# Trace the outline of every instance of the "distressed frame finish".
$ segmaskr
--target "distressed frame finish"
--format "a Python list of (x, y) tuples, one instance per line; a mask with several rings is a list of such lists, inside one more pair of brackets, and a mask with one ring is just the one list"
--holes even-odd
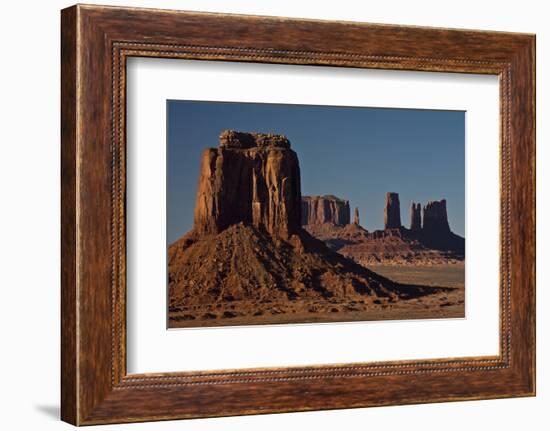
[[(527, 396), (535, 395), (535, 35), (276, 18), (78, 5), (62, 11), (62, 95), (62, 220), (62, 368), (61, 419), (76, 425), (264, 413)], [(494, 74), (500, 76), (501, 158), (501, 183), (500, 354), (495, 356), (320, 366), (128, 375), (126, 371), (125, 329), (125, 146), (126, 58), (136, 56), (410, 70)]]

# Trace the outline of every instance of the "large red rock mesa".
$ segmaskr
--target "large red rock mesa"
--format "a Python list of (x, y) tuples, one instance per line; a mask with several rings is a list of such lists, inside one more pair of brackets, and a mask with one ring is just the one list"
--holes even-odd
[(197, 194), (194, 219), (194, 232), (201, 234), (215, 234), (238, 222), (249, 223), (272, 234), (287, 238), (300, 229), (300, 217), (301, 203), (299, 163), (296, 153), (290, 149), (290, 141), (284, 136), (280, 135), (256, 133), (245, 133), (228, 130), (221, 134), (218, 148), (208, 148), (202, 153), (201, 170)]
[(325, 195), (323, 196), (302, 196), (302, 225), (311, 225), (328, 223), (332, 223), (338, 225), (346, 225), (350, 223), (350, 208), (348, 200), (341, 199), (332, 195)]

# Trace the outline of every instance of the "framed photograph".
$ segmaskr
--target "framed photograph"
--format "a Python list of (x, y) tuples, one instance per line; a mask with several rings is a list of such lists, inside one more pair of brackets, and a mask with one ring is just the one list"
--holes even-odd
[(535, 395), (535, 35), (81, 5), (62, 10), (62, 155), (62, 420), (81, 425), (527, 396)]

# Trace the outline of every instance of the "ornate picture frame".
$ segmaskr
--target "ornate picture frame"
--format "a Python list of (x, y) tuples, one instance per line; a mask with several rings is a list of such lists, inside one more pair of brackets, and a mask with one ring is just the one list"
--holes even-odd
[[(535, 36), (527, 34), (414, 27), (128, 8), (79, 5), (62, 10), (61, 41), (62, 236), (61, 419), (75, 425), (82, 425), (405, 404), (527, 396), (535, 395)], [(485, 74), (498, 75), (500, 85), (500, 221), (500, 273), (500, 355), (494, 356), (264, 368), (133, 374), (126, 372), (126, 59), (144, 57), (380, 69)]]

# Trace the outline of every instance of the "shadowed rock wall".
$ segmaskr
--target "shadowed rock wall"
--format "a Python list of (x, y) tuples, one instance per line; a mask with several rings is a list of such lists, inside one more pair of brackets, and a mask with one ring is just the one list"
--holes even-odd
[(421, 229), (421, 207), (420, 203), (418, 203), (412, 202), (410, 213), (410, 229), (413, 231), (420, 231)]
[(398, 193), (388, 192), (386, 195), (386, 199), (384, 213), (384, 228), (387, 229), (397, 228), (401, 227), (400, 208), (399, 197)]
[(439, 201), (431, 201), (426, 204), (423, 209), (423, 230), (427, 233), (448, 233), (450, 229), (447, 216), (446, 201), (447, 200), (443, 199)]

